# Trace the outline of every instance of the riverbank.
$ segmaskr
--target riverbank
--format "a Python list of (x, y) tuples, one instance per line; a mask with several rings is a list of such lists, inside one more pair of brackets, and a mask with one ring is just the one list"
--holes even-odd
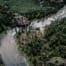
[[(63, 4), (59, 3), (61, 5), (57, 6), (48, 6), (40, 7), (37, 9), (33, 9), (32, 11), (32, 9), (24, 13), (16, 11), (17, 10), (11, 10), (11, 8), (8, 4), (9, 0), (8, 2), (1, 4), (0, 3), (1, 8), (0, 15), (1, 13), (0, 17), (1, 17), (0, 21), (1, 19), (0, 26), (0, 32), (7, 30), (8, 28), (12, 28), (17, 26), (17, 23), (21, 23), (22, 22), (17, 22), (15, 21), (19, 19), (14, 20), (16, 19), (13, 17), (16, 17), (15, 13), (18, 13), (19, 15), (20, 16), (24, 16), (25, 17), (31, 22), (31, 20), (36, 19), (40, 19), (45, 17), (49, 17), (51, 15), (55, 13), (65, 5), (62, 3)], [(5, 2), (4, 0), (3, 2)], [(21, 1), (22, 0), (20, 0), (20, 1)], [(31, 2), (32, 2), (32, 1), (31, 0)], [(27, 7), (27, 6), (26, 5), (26, 7)], [(7, 8), (6, 9), (6, 7), (7, 7)], [(5, 16), (5, 17), (4, 18), (4, 16)], [(21, 19), (22, 18), (20, 18), (20, 19)], [(18, 17), (18, 16), (17, 16), (17, 17)]]
[[(18, 66), (16, 65), (21, 66), (26, 66), (26, 63), (23, 56), (20, 54), (16, 46), (16, 43), (14, 35), (13, 35), (15, 31), (15, 29), (11, 29), (13, 30), (8, 30), (5, 35), (1, 41), (0, 54), (2, 55), (2, 59), (3, 59), (5, 65), (8, 66)], [(6, 50), (5, 51), (5, 49), (6, 49)]]
[(5, 32), (1, 32), (0, 35), (1, 38), (3, 36)]
[[(22, 54), (19, 54), (19, 52), (16, 47), (16, 43), (17, 44), (14, 37), (14, 34), (16, 34), (16, 32), (13, 28), (13, 30), (11, 29), (9, 30), (8, 30), (6, 34), (1, 41), (1, 44), (0, 51), (2, 55), (2, 57), (6, 66), (12, 66), (17, 65), (22, 66), (26, 66), (26, 63), (28, 62), (30, 64), (29, 60), (33, 63), (35, 63), (36, 59), (37, 60), (41, 59), (40, 60), (42, 59), (41, 55), (40, 57), (38, 56), (38, 59), (36, 58), (37, 56), (33, 56), (36, 55), (37, 51), (38, 53), (37, 55), (41, 54), (38, 52), (40, 52), (41, 48), (43, 45), (44, 44), (40, 43), (40, 40), (42, 43), (43, 39), (42, 41), (40, 37), (38, 40), (37, 41), (37, 33), (39, 35), (40, 33), (39, 34), (38, 30), (40, 31), (40, 29), (38, 29), (36, 30), (37, 32), (36, 36), (34, 31), (34, 35), (32, 31), (27, 31), (26, 33), (26, 30), (24, 35), (23, 33), (22, 37), (20, 33), (19, 32), (19, 37), (21, 37), (20, 40), (21, 41), (22, 40), (21, 45), (20, 43), (18, 44), (20, 44), (22, 49), (26, 52), (25, 53), (27, 52), (27, 55), (25, 56), (29, 57), (26, 59), (28, 59), (26, 62), (26, 60), (23, 55), (22, 57)], [(26, 13), (19, 13), (24, 16), (25, 16), (30, 20), (36, 18), (41, 18), (46, 16), (49, 18), (47, 18), (45, 22), (45, 20), (43, 21), (40, 20), (37, 24), (37, 21), (33, 23), (32, 21), (33, 24), (29, 26), (32, 26), (32, 28), (36, 28), (34, 29), (44, 27), (48, 24), (48, 26), (51, 22), (53, 18), (52, 19), (53, 15), (50, 19), (50, 16), (47, 15), (52, 15), (50, 14), (57, 12), (55, 11), (59, 11), (53, 8), (42, 8), (44, 9), (41, 8), (37, 10), (32, 10)], [(4, 11), (2, 8), (2, 12), (0, 14), (2, 15), (1, 18), (2, 18), (0, 26), (1, 25), (2, 26), (2, 30), (5, 29), (5, 23), (7, 28), (7, 26), (12, 27), (16, 26), (14, 23), (14, 21), (12, 25), (13, 12), (11, 12), (9, 8), (8, 10), (6, 9), (5, 8), (3, 5), (4, 9)], [(26, 45), (28, 46), (25, 46), (22, 48), (22, 44), (21, 46), (22, 43), (22, 42)], [(64, 13), (64, 12), (61, 14), (59, 15), (59, 12), (58, 14), (59, 16), (58, 17), (61, 16), (62, 16), (62, 14), (66, 15)], [(35, 44), (32, 45), (30, 41), (34, 42)], [(30, 56), (29, 58), (30, 52), (34, 54), (32, 55), (31, 53), (31, 58)], [(26, 44), (28, 39), (28, 44), (30, 45), (25, 44), (25, 42)], [(26, 38), (21, 38), (23, 37), (23, 34), (25, 37)], [(23, 49), (25, 47), (27, 50), (25, 50)], [(57, 17), (57, 16), (56, 15), (54, 16)], [(57, 20), (55, 18), (53, 19)], [(36, 41), (31, 41), (34, 40)], [(18, 38), (17, 40), (19, 40)], [(43, 44), (41, 45), (39, 44)], [(38, 63), (40, 63), (39, 61)], [(39, 37), (41, 36), (38, 36)], [(26, 42), (25, 40), (26, 39)]]
[[(44, 38), (37, 38), (37, 35), (40, 35), (40, 33), (38, 32), (38, 30), (40, 31), (40, 29), (37, 29), (36, 32), (39, 33), (39, 34), (37, 34), (36, 35), (34, 34), (35, 32), (33, 32), (34, 30), (31, 29), (32, 30), (26, 31), (26, 30), (22, 31), (18, 33), (18, 37), (17, 40), (19, 40), (19, 45), (20, 45), (20, 48), (22, 52), (24, 52), (28, 56), (29, 60), (28, 60), (29, 62), (28, 63), (31, 61), (33, 64), (37, 64), (37, 61), (38, 61), (38, 64), (41, 64), (44, 63), (46, 60), (50, 60), (51, 59), (51, 57), (57, 56), (56, 57), (61, 55), (62, 58), (63, 58), (62, 56), (65, 54), (60, 52), (60, 55), (59, 55), (59, 52), (57, 50), (58, 54), (56, 54), (54, 53), (56, 51), (56, 49), (55, 50), (54, 49), (53, 50), (51, 48), (48, 48), (48, 46), (47, 45), (50, 44), (50, 43), (47, 43), (50, 39), (51, 38), (52, 41), (54, 42), (55, 39), (55, 37), (51, 36), (51, 35), (54, 35), (50, 33), (55, 33), (53, 32), (55, 30), (57, 30), (55, 28), (56, 28), (59, 30), (58, 26), (56, 27), (55, 25), (56, 25), (56, 23), (59, 24), (61, 22), (62, 24), (61, 25), (64, 25), (65, 23), (64, 23), (63, 18), (66, 17), (66, 7), (62, 8), (62, 10), (59, 11), (60, 11), (53, 15), (52, 16), (45, 19), (44, 21), (39, 21), (38, 23), (37, 21), (34, 21), (33, 24), (31, 24), (32, 28), (35, 28), (36, 29), (36, 28), (42, 28), (42, 27), (45, 28), (46, 25), (50, 25), (50, 27), (47, 26), (48, 28), (47, 28), (48, 32), (46, 31), (47, 33), (46, 33), (46, 36), (47, 36), (47, 33), (48, 33), (48, 35), (50, 35), (50, 37), (49, 38), (47, 37), (47, 40), (44, 39)], [(43, 54), (41, 54), (41, 52), (40, 52), (41, 50), (42, 49)], [(60, 47), (61, 45), (57, 47), (60, 49)], [(66, 51), (65, 47), (64, 50)], [(63, 27), (60, 27), (62, 29)], [(43, 45), (43, 44), (46, 44), (46, 45)], [(53, 31), (52, 28), (54, 29)], [(58, 21), (56, 21), (57, 19)], [(52, 21), (54, 22), (52, 23)], [(54, 26), (52, 26), (53, 24)], [(50, 31), (48, 29), (50, 29)], [(43, 32), (44, 34), (45, 32)], [(57, 39), (58, 37), (56, 37)], [(52, 39), (54, 39), (53, 41)], [(35, 55), (37, 55), (36, 57)], [(48, 55), (50, 56), (48, 57)], [(58, 39), (59, 42), (59, 39)], [(63, 38), (62, 41), (63, 41)], [(63, 50), (62, 48), (61, 49)], [(36, 66), (36, 65), (33, 65)], [(55, 26), (55, 28), (54, 27)], [(53, 27), (51, 28), (51, 27)], [(52, 42), (51, 43), (52, 44)], [(62, 44), (60, 43), (60, 44)], [(42, 44), (40, 45), (40, 44)], [(54, 47), (54, 46), (52, 48)], [(46, 50), (44, 51), (44, 50)], [(50, 53), (50, 52), (52, 52)], [(42, 61), (44, 61), (42, 62)], [(58, 20), (59, 19), (59, 20)], [(61, 19), (61, 20), (60, 19)], [(59, 20), (60, 20), (60, 21)], [(56, 22), (56, 23), (55, 22)], [(57, 22), (58, 22), (58, 23)], [(63, 23), (62, 22), (63, 22)], [(55, 24), (54, 23), (55, 23)], [(64, 23), (64, 24), (63, 23)], [(62, 32), (62, 31), (61, 31)], [(51, 35), (50, 35), (51, 34)], [(38, 39), (39, 39), (39, 40)], [(49, 40), (48, 39), (49, 39)], [(47, 42), (46, 41), (47, 41)], [(47, 43), (47, 44), (46, 43)], [(51, 45), (52, 46), (52, 45)], [(63, 46), (64, 47), (64, 46)], [(43, 48), (42, 48), (43, 47)], [(56, 47), (55, 47), (56, 48)], [(62, 55), (63, 54), (63, 55)], [(39, 61), (38, 60), (39, 60)], [(38, 65), (37, 65), (38, 66)], [(39, 66), (40, 66), (40, 65)]]
[[(57, 8), (57, 7), (62, 5), (64, 2), (65, 1), (61, 2), (57, 2), (57, 4), (54, 0), (54, 2), (51, 2), (52, 1), (50, 0), (50, 2), (48, 0), (47, 2), (45, 1), (46, 2), (41, 5), (44, 7), (41, 7), (40, 2), (39, 0), (27, 0), (29, 1), (25, 0), (17, 0), (19, 1), (13, 0), (4, 0), (6, 1), (2, 0), (0, 2), (0, 4), (3, 4), (4, 3), (10, 6), (12, 8), (9, 10), (17, 11), (18, 12), (25, 13), (29, 11), (30, 13), (32, 9), (33, 10), (37, 10), (40, 9), (41, 11), (41, 8), (46, 7), (50, 7), (48, 6), (52, 7), (50, 6)], [(45, 4), (45, 5), (44, 6), (44, 4)]]
[[(64, 63), (66, 63), (65, 60), (66, 59), (65, 54), (66, 50), (65, 45), (65, 43), (64, 39), (65, 41), (64, 37), (66, 34), (63, 32), (65, 32), (65, 28), (66, 28), (64, 25), (65, 25), (66, 18), (65, 18), (60, 21), (55, 21), (55, 22), (50, 24), (50, 25), (46, 27), (44, 32), (42, 32), (46, 34), (44, 35), (43, 36), (40, 32), (40, 30), (31, 30), (27, 31), (26, 29), (23, 31), (19, 33), (19, 37), (16, 39), (19, 40), (19, 45), (18, 43), (20, 51), (23, 52), (24, 52), (24, 56), (25, 56), (27, 61), (29, 65), (30, 66), (34, 65), (32, 66), (37, 66), (40, 65), (38, 66), (45, 64), (48, 66), (49, 63), (50, 65), (50, 61), (52, 65), (56, 65), (55, 61), (56, 62), (56, 60), (58, 61), (57, 62), (58, 62), (57, 65), (59, 63), (61, 65)], [(52, 58), (54, 58), (54, 57), (59, 58), (62, 60), (58, 60), (57, 59), (54, 59), (52, 62)], [(60, 26), (61, 32), (59, 29), (59, 24)], [(61, 36), (62, 37), (62, 41), (61, 38)], [(57, 43), (60, 42), (59, 44)], [(63, 28), (64, 26), (64, 30)], [(63, 42), (64, 44), (62, 44)], [(55, 52), (56, 50), (56, 54)], [(61, 40), (61, 43), (60, 41)]]
[[(3, 59), (0, 52), (0, 66), (5, 66), (4, 61), (3, 63)], [(1, 46), (1, 40), (3, 39), (5, 32), (1, 32), (0, 35), (0, 48)]]

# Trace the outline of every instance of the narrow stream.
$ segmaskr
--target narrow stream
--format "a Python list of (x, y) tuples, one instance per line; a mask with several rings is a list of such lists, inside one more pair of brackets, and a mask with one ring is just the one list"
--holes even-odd
[[(2, 56), (3, 60), (5, 64), (5, 66), (27, 66), (25, 59), (23, 56), (21, 56), (16, 47), (16, 43), (14, 35), (16, 34), (15, 29), (11, 29), (13, 30), (8, 30), (7, 33), (0, 41), (1, 46), (0, 47), (0, 53)], [(43, 27), (50, 24), (51, 22), (57, 20), (55, 19), (60, 19), (64, 17), (66, 17), (66, 6), (65, 6), (55, 14), (45, 19), (43, 20), (45, 21), (39, 21), (38, 23), (38, 20), (32, 22), (30, 25), (31, 26), (34, 28), (41, 27)]]

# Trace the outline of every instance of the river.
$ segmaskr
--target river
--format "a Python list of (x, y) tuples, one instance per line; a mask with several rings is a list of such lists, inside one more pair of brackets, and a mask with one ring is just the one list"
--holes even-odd
[(8, 30), (7, 32), (1, 40), (0, 54), (2, 55), (2, 58), (5, 64), (5, 66), (27, 66), (26, 63), (25, 58), (21, 55), (17, 49), (16, 45), (17, 43), (16, 44), (14, 33), (15, 35), (15, 29), (11, 29), (13, 30)]
[(33, 29), (37, 28), (41, 28), (46, 26), (47, 25), (52, 24), (50, 23), (58, 19), (60, 20), (62, 18), (66, 17), (66, 6), (64, 6), (64, 7), (60, 9), (57, 13), (52, 15), (47, 18), (46, 18), (39, 20), (35, 20), (31, 22), (30, 27), (31, 25)]
[[(15, 29), (11, 29), (10, 31), (9, 29), (2, 39), (0, 39), (0, 45), (1, 43), (0, 49), (0, 53), (2, 56), (2, 58), (5, 64), (5, 66), (27, 66), (25, 58), (21, 55), (17, 49), (16, 44), (18, 43), (16, 43), (14, 35), (16, 34)], [(51, 22), (57, 20), (55, 19), (60, 19), (64, 17), (66, 17), (66, 6), (65, 6), (55, 14), (53, 14), (53, 15), (49, 17), (44, 19), (44, 21), (41, 21), (41, 19), (38, 23), (38, 20), (33, 21), (30, 25), (31, 26), (34, 28), (41, 27), (43, 27), (47, 25), (51, 24)]]

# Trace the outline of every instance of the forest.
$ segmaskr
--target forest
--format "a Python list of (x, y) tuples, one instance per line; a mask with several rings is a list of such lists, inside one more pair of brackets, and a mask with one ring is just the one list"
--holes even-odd
[[(41, 65), (45, 64), (45, 66), (63, 66), (63, 63), (58, 60), (55, 59), (55, 62), (51, 63), (47, 61), (51, 61), (49, 60), (53, 61), (50, 59), (55, 57), (58, 58), (59, 57), (65, 59), (66, 57), (66, 44), (65, 46), (66, 42), (66, 38), (65, 40), (66, 34), (66, 18), (65, 18), (60, 21), (58, 21), (58, 20), (54, 22), (48, 26), (46, 26), (46, 28), (44, 32), (46, 34), (43, 34), (39, 31), (41, 30), (33, 30), (27, 31), (26, 29), (24, 30), (20, 33), (20, 31), (17, 35), (18, 40), (19, 38), (18, 43), (20, 51), (22, 51), (26, 54), (25, 55), (30, 63), (34, 65), (33, 66), (43, 66)], [(31, 66), (33, 65), (29, 65)]]
[[(16, 39), (18, 49), (21, 53), (22, 54), (25, 56), (26, 60), (29, 65), (30, 66), (64, 66), (64, 64), (66, 64), (65, 60), (66, 62), (66, 17), (61, 18), (60, 20), (58, 19), (57, 18), (54, 22), (53, 20), (50, 25), (46, 25), (46, 26), (41, 28), (45, 29), (41, 32), (40, 28), (32, 29), (30, 26), (30, 25), (33, 19), (34, 20), (41, 20), (43, 18), (47, 18), (49, 17), (50, 19), (50, 16), (54, 15), (66, 5), (66, 0), (17, 0), (19, 1), (13, 0), (0, 0), (0, 38), (4, 32), (5, 33), (8, 30), (10, 30), (17, 27), (19, 28), (19, 32), (16, 31), (15, 39)], [(28, 25), (24, 25), (18, 26), (16, 21), (14, 17), (16, 17), (15, 13), (19, 14), (19, 16), (23, 16), (27, 18), (30, 23)], [(0, 58), (0, 64), (3, 64), (3, 66), (6, 66), (3, 61), (1, 55)], [(28, 26), (31, 29), (27, 29)], [(20, 18), (17, 19), (20, 20)], [(21, 21), (20, 22), (21, 24)]]
[[(58, 10), (64, 6), (65, 3), (65, 1), (62, 2), (59, 2), (59, 3), (55, 1), (54, 2), (51, 2), (51, 0), (49, 0), (47, 2), (49, 5), (46, 4), (46, 5), (44, 5), (45, 6), (39, 7), (40, 6), (40, 4), (39, 5), (37, 4), (38, 7), (37, 7), (37, 9), (35, 8), (34, 9), (30, 9), (26, 12), (24, 11), (24, 12), (19, 12), (21, 10), (17, 11), (18, 9), (17, 10), (14, 10), (12, 9), (14, 6), (9, 5), (12, 4), (12, 2), (14, 2), (14, 5), (17, 7), (16, 5), (15, 2), (17, 2), (18, 5), (21, 3), (18, 3), (18, 1), (15, 1), (15, 0), (14, 1), (11, 1), (11, 0), (6, 1), (5, 0), (3, 1), (3, 0), (1, 0), (1, 4), (0, 4), (0, 32), (3, 31), (7, 29), (7, 27), (6, 26), (10, 27), (9, 26), (11, 26), (14, 27), (16, 24), (12, 24), (16, 22), (14, 21), (14, 14), (16, 12), (26, 17), (30, 20), (33, 20), (33, 19), (40, 19), (40, 18), (43, 18), (46, 17), (52, 14), (57, 12)], [(37, 3), (40, 3), (41, 1), (36, 0), (35, 4), (37, 2)], [(32, 2), (29, 0), (27, 4), (28, 4)], [(19, 2), (21, 2), (21, 0), (19, 0)], [(23, 8), (27, 8), (23, 6)], [(26, 3), (26, 0), (25, 0), (25, 3)], [(55, 3), (54, 5), (53, 3)], [(15, 7), (14, 9), (16, 9)], [(49, 1), (50, 1), (50, 2)], [(46, 2), (45, 2), (46, 3)], [(24, 4), (25, 5), (25, 4)]]

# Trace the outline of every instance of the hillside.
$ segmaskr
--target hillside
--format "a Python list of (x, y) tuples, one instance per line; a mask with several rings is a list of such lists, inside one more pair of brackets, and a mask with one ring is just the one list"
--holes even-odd
[(29, 11), (31, 9), (35, 9), (39, 7), (39, 5), (35, 3), (37, 2), (34, 0), (0, 0), (0, 3), (5, 3), (6, 2), (10, 5), (12, 10), (24, 12)]
[[(65, 63), (66, 65), (66, 18), (63, 17), (66, 17), (66, 8), (65, 3), (66, 5), (66, 0), (0, 0), (0, 56), (1, 54), (0, 59), (0, 64), (5, 64), (5, 65), (8, 66), (15, 66), (12, 64), (16, 64), (14, 65), (17, 66), (18, 63), (18, 66), (28, 66), (23, 64), (27, 64), (31, 66), (64, 66)], [(3, 34), (5, 36), (2, 36)], [(25, 59), (26, 62), (24, 62)], [(8, 65), (6, 65), (6, 64), (10, 64)], [(23, 56), (24, 54), (24, 57), (22, 57)], [(17, 49), (18, 47), (18, 51)], [(2, 55), (2, 59), (1, 57)], [(24, 58), (24, 60), (22, 59)], [(2, 40), (1, 38), (2, 37)]]
[(32, 10), (36, 10), (41, 8), (41, 4), (42, 6), (43, 7), (56, 7), (56, 8), (62, 5), (63, 1), (61, 2), (60, 3), (61, 0), (58, 1), (60, 2), (58, 2), (54, 0), (53, 1), (51, 0), (46, 0), (48, 1), (44, 0), (0, 0), (0, 4), (4, 3), (8, 3), (6, 4), (10, 5), (12, 11), (13, 10), (20, 12), (26, 12)]
[(48, 26), (46, 26), (46, 28), (44, 32), (43, 31), (43, 36), (42, 33), (41, 34), (40, 30), (31, 30), (29, 31), (25, 30), (20, 33), (20, 31), (17, 36), (20, 50), (25, 54), (28, 60), (29, 63), (30, 61), (29, 65), (30, 63), (33, 64), (28, 66), (43, 66), (41, 65), (48, 66), (65, 66), (62, 64), (66, 63), (65, 61), (66, 59), (66, 38), (65, 40), (66, 34), (66, 30), (65, 32), (66, 28), (66, 18), (65, 18), (60, 21), (56, 21), (53, 23), (52, 23)]

